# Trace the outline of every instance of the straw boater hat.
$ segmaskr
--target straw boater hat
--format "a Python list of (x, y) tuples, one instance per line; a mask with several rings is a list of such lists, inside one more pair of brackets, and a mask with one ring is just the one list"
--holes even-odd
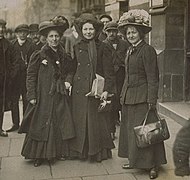
[(151, 25), (150, 27), (149, 24), (149, 16), (148, 12), (144, 11), (146, 10), (140, 9), (133, 9), (135, 10), (130, 10), (127, 12), (126, 12), (121, 16), (118, 24), (119, 24), (118, 28), (121, 33), (125, 35), (126, 31), (126, 27), (130, 25), (138, 27), (142, 30), (144, 34), (145, 34), (149, 33), (152, 29)]
[(52, 19), (53, 20), (44, 21), (41, 23), (40, 23), (39, 27), (39, 31), (41, 35), (45, 35), (46, 36), (49, 31), (52, 30), (56, 29), (60, 34), (63, 34), (64, 32), (69, 26), (68, 20), (63, 16), (57, 16)]

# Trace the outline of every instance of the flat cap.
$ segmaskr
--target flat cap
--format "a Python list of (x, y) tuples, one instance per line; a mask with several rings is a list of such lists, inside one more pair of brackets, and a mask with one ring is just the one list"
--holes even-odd
[(109, 30), (118, 30), (118, 24), (115, 22), (108, 22), (105, 26), (104, 30), (106, 31)]
[(15, 29), (15, 32), (24, 31), (30, 32), (29, 31), (29, 26), (26, 24), (22, 24), (18, 25)]
[(38, 32), (39, 30), (39, 24), (30, 24), (29, 27), (29, 31), (32, 32)]
[(100, 20), (103, 18), (107, 18), (111, 21), (112, 21), (112, 17), (111, 16), (107, 14), (104, 14), (100, 16), (99, 19)]

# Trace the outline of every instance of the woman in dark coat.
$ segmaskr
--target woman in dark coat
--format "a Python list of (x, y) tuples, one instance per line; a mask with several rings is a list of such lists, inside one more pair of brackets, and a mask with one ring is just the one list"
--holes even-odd
[[(107, 112), (98, 112), (98, 108), (102, 99), (106, 100), (108, 95), (111, 91), (113, 86), (113, 81), (112, 76), (113, 71), (112, 67), (111, 62), (103, 61), (103, 43), (98, 40), (98, 34), (104, 25), (96, 19), (92, 14), (84, 13), (75, 21), (77, 30), (81, 39), (74, 47), (76, 66), (76, 70), (73, 81), (72, 94), (72, 112), (74, 124), (75, 125), (76, 137), (70, 141), (71, 156), (74, 158), (86, 159), (89, 157), (90, 160), (100, 162), (111, 157), (111, 149), (114, 148), (114, 145), (109, 132), (106, 122), (106, 118)], [(95, 78), (97, 74), (103, 76), (105, 79), (104, 91), (99, 99), (92, 96), (87, 96), (85, 95), (91, 91), (92, 83)]]
[[(119, 25), (119, 30), (124, 34), (131, 45), (127, 51), (127, 55), (125, 59), (125, 71), (126, 73), (124, 83), (121, 94), (122, 114), (120, 134), (118, 155), (121, 157), (128, 158), (130, 164), (124, 164), (122, 168), (127, 169), (131, 168), (148, 169), (149, 171), (149, 176), (152, 180), (158, 176), (158, 168), (161, 164), (165, 164), (167, 162), (166, 159), (164, 145), (163, 143), (156, 144), (146, 148), (138, 148), (136, 144), (135, 136), (133, 128), (137, 126), (141, 125), (149, 108), (151, 109), (155, 108), (158, 96), (159, 75), (157, 61), (157, 56), (155, 51), (153, 47), (149, 45), (144, 41), (144, 37), (146, 33), (150, 32), (151, 28), (148, 24), (148, 18), (149, 14), (143, 10), (132, 10), (123, 15), (120, 20)], [(152, 117), (156, 115), (152, 110), (148, 119), (150, 124), (152, 119), (157, 119)]]
[[(40, 23), (40, 33), (46, 37), (47, 44), (39, 51), (36, 52), (32, 55), (27, 72), (27, 93), (30, 104), (34, 109), (32, 117), (30, 114), (31, 107), (26, 112), (19, 132), (25, 132), (29, 122), (30, 124), (23, 146), (21, 154), (27, 159), (35, 159), (34, 166), (40, 166), (44, 159), (51, 160), (55, 158), (62, 158), (68, 155), (68, 145), (66, 140), (74, 137), (74, 127), (72, 123), (71, 113), (68, 100), (68, 90), (71, 84), (72, 74), (72, 60), (68, 58), (63, 48), (60, 44), (60, 39), (64, 30), (68, 27), (68, 22), (66, 19), (62, 22), (47, 21)], [(30, 115), (31, 119), (26, 116)]]

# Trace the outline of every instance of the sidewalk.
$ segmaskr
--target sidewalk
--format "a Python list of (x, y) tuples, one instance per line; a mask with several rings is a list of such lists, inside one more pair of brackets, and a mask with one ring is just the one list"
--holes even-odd
[[(14, 132), (9, 134), (9, 138), (4, 138), (0, 137), (0, 180), (149, 180), (148, 173), (141, 170), (125, 170), (121, 168), (122, 164), (126, 163), (126, 159), (119, 158), (117, 155), (118, 137), (115, 141), (116, 148), (113, 151), (113, 158), (109, 160), (104, 161), (100, 163), (83, 162), (75, 160), (59, 161), (52, 165), (45, 163), (41, 166), (37, 168), (33, 166), (33, 162), (25, 160), (20, 154), (21, 149), (24, 137), (24, 135)], [(176, 122), (169, 118), (166, 118), (168, 125), (170, 130), (171, 138), (165, 142), (166, 151), (168, 163), (167, 165), (163, 165), (160, 170), (158, 180), (171, 180), (190, 179), (190, 177), (176, 177), (174, 174), (174, 167), (172, 157), (172, 147), (176, 134), (181, 126)], [(11, 126), (11, 122), (10, 113), (5, 113), (4, 130)], [(117, 138), (119, 129), (117, 128)]]

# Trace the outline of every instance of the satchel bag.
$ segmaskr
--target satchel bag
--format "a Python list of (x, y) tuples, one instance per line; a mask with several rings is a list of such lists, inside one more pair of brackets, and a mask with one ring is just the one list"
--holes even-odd
[(169, 139), (170, 136), (166, 121), (164, 120), (166, 119), (161, 119), (158, 114), (156, 110), (157, 109), (154, 109), (156, 116), (153, 117), (157, 118), (157, 121), (153, 123), (146, 124), (148, 117), (149, 114), (151, 110), (150, 108), (146, 114), (145, 118), (142, 125), (140, 126), (134, 127), (134, 131), (136, 138), (136, 142), (138, 147), (141, 148), (147, 147), (154, 144), (162, 142), (167, 139)]

